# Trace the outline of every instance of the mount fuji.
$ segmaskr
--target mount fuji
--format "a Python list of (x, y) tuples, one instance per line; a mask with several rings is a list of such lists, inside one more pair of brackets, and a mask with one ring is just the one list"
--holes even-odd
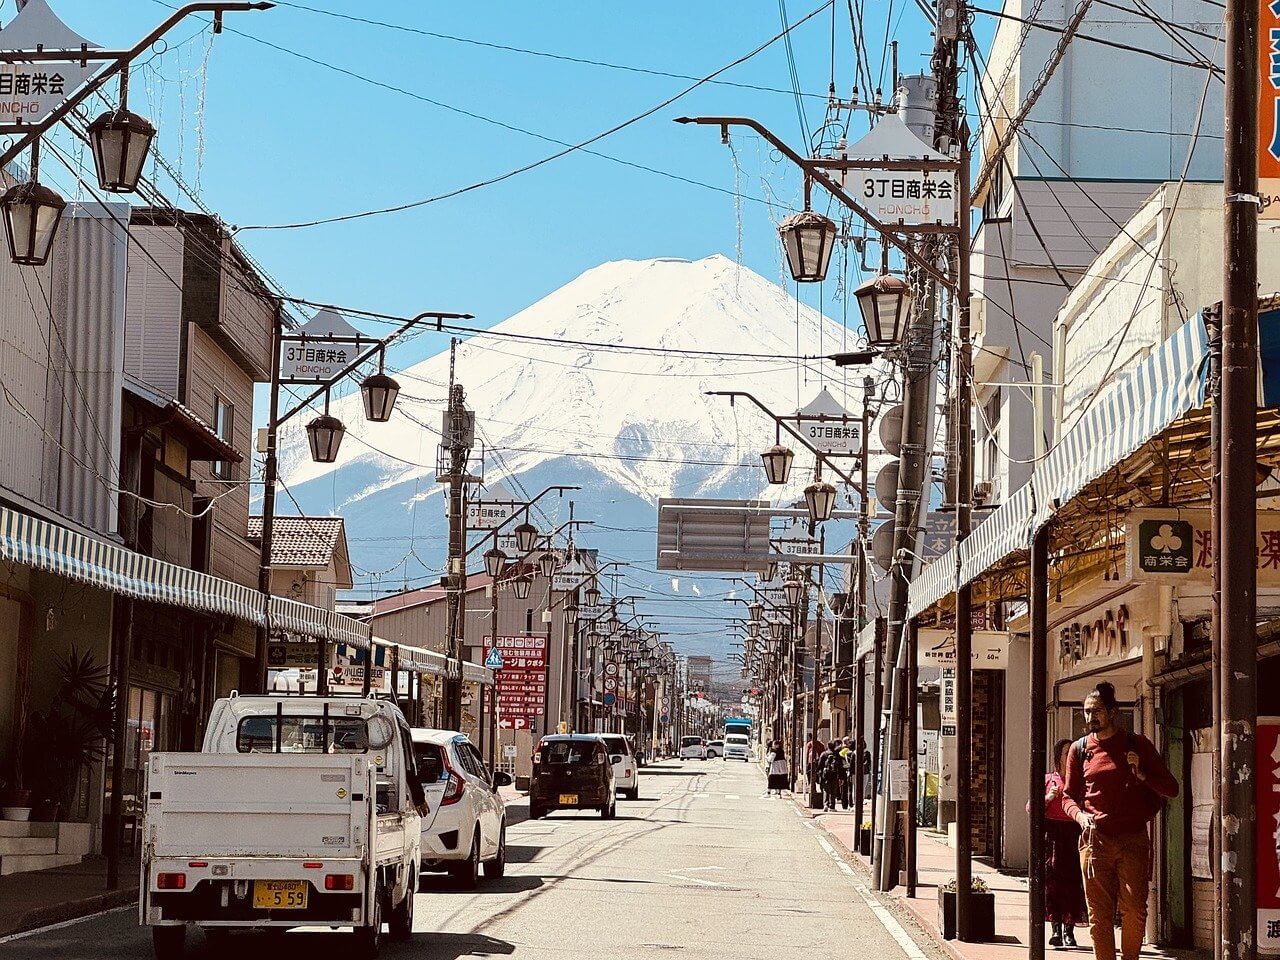
[[(543, 499), (535, 523), (545, 531), (573, 518), (595, 523), (578, 531), (577, 542), (600, 550), (602, 560), (628, 561), (619, 591), (669, 599), (679, 591), (697, 604), (656, 603), (645, 612), (660, 623), (679, 606), (682, 616), (665, 625), (682, 651), (723, 654), (728, 640), (723, 618), (741, 610), (722, 601), (731, 584), (694, 577), (675, 578), (655, 571), (656, 501), (671, 496), (796, 499), (809, 479), (810, 458), (799, 451), (791, 485), (768, 487), (758, 453), (775, 441), (773, 424), (747, 401), (705, 395), (710, 390), (747, 390), (779, 414), (792, 414), (826, 387), (853, 414), (862, 393), (828, 362), (792, 360), (837, 352), (852, 338), (843, 326), (793, 299), (784, 289), (722, 255), (695, 261), (664, 259), (610, 262), (597, 266), (513, 316), (457, 345), (454, 371), (476, 416), (476, 458), (483, 451), (484, 496), (531, 496), (552, 484), (577, 484), (582, 490)], [(280, 435), (280, 474), (287, 494), (276, 498), (282, 513), (291, 510), (290, 497), (308, 514), (345, 516), (359, 597), (435, 582), (444, 566), (446, 520), (443, 488), (435, 479), (437, 449), (451, 356), (444, 351), (394, 374), (402, 389), (395, 413), (386, 425), (365, 421), (358, 392), (335, 400), (331, 410), (348, 428), (336, 464), (313, 463), (300, 417)]]

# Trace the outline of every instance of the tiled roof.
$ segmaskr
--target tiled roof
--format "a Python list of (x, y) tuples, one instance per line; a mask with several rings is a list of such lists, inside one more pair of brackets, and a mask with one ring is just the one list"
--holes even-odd
[[(334, 555), (344, 538), (344, 520), (340, 517), (318, 517), (276, 516), (273, 525), (271, 562), (273, 566), (288, 567), (326, 567), (335, 559)], [(247, 534), (250, 540), (260, 542), (262, 534), (262, 516), (250, 516)]]

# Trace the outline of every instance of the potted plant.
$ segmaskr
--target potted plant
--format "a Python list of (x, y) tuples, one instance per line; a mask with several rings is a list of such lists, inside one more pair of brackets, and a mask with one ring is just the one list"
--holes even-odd
[(11, 780), (0, 785), (0, 814), (6, 820), (25, 821), (30, 819), (32, 791), (23, 786), (23, 782), (17, 774)]
[[(995, 895), (981, 878), (974, 877), (971, 881), (969, 942), (992, 942), (995, 937)], [(939, 907), (939, 927), (945, 940), (956, 939), (956, 906), (957, 880), (953, 878), (938, 889)]]
[(857, 828), (856, 837), (856, 842), (857, 852), (861, 855), (869, 858), (871, 855), (874, 832), (872, 823), (869, 821), (865, 821)]

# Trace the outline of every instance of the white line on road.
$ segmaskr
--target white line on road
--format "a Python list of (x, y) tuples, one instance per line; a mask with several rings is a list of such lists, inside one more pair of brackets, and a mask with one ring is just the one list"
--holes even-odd
[(927, 956), (890, 912), (877, 900), (873, 897), (867, 887), (860, 883), (854, 883), (855, 889), (875, 916), (900, 946), (910, 960), (928, 960)]
[(739, 800), (741, 796), (733, 794), (726, 794), (725, 797), (726, 800)]
[(830, 843), (823, 837), (820, 835), (816, 838), (824, 851), (833, 857), (837, 857), (836, 852)]
[(0, 938), (0, 944), (3, 944), (62, 929), (91, 919), (126, 910), (137, 910), (136, 904), (127, 904), (121, 906), (60, 922), (46, 926), (13, 934)]
[(691, 877), (669, 873), (668, 876), (674, 879), (696, 884), (713, 887), (723, 887), (728, 885), (718, 882), (695, 877)]

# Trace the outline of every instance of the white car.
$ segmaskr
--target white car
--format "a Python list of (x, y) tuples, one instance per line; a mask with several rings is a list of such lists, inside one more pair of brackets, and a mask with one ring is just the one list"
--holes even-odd
[(497, 788), (512, 783), (505, 772), (490, 773), (475, 746), (459, 732), (414, 728), (411, 733), (416, 763), (429, 808), (421, 823), (421, 870), (446, 870), (462, 888), (471, 889), (476, 886), (481, 868), (487, 878), (496, 879), (504, 876), (506, 860), (506, 810)]
[(725, 737), (723, 755), (725, 759), (739, 759), (749, 762), (751, 754), (748, 736), (730, 734)]
[(637, 759), (626, 736), (619, 734), (604, 733), (599, 735), (606, 745), (613, 768), (616, 790), (621, 792), (627, 800), (638, 800), (638, 766)]
[(707, 746), (704, 738), (696, 736), (686, 736), (681, 738), (679, 753), (679, 759), (696, 759), (705, 760), (707, 756)]
[(717, 758), (722, 758), (724, 754), (724, 742), (720, 740), (714, 740), (708, 742), (706, 746), (706, 755), (708, 759)]

